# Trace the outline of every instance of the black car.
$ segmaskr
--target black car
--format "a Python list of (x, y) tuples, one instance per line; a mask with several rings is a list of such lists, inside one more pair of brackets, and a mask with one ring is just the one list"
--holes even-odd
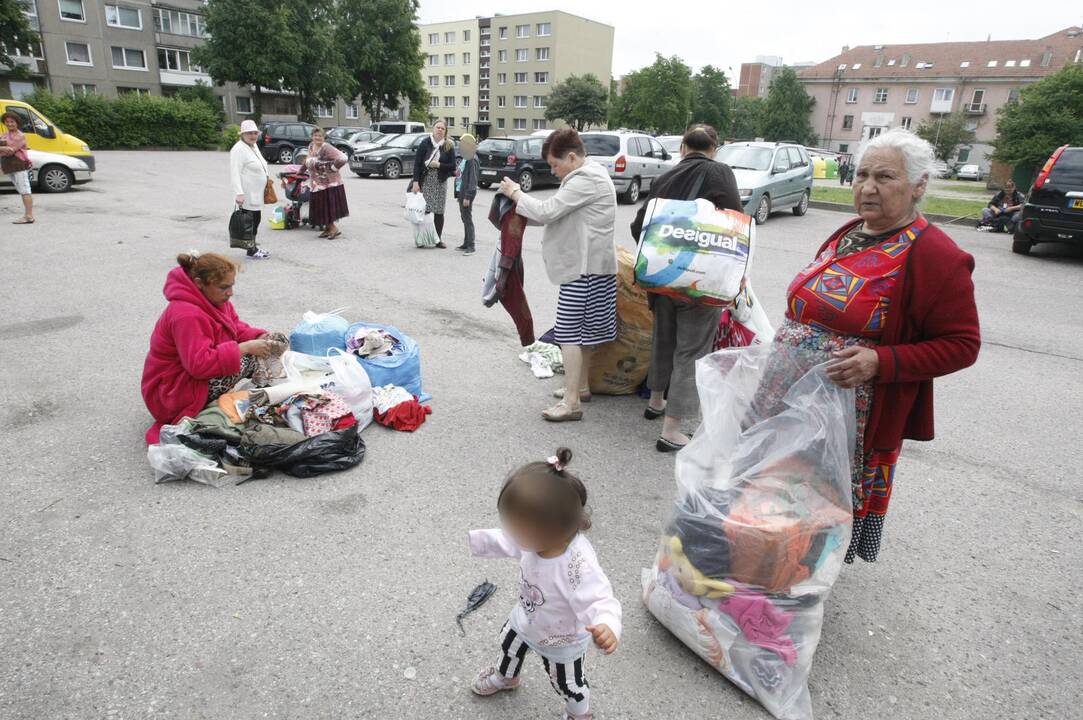
[(317, 125), (295, 121), (293, 122), (271, 122), (264, 125), (257, 143), (265, 159), (269, 162), (276, 162), (280, 164), (292, 164), (298, 149), (307, 148), (311, 141), (311, 136)]
[(429, 135), (426, 133), (414, 133), (395, 136), (385, 144), (369, 149), (355, 152), (350, 159), (350, 169), (359, 176), (379, 175), (391, 179), (396, 179), (405, 174), (412, 174), (415, 156), (418, 146)]
[(541, 152), (545, 137), (491, 137), (484, 140), (479, 144), (477, 152), (480, 168), (479, 187), (486, 188), (495, 183), (499, 183), (504, 177), (509, 177), (518, 183), (524, 192), (530, 192), (533, 188), (545, 185), (556, 185), (561, 182), (552, 172)]
[(325, 141), (341, 151), (349, 155), (352, 151), (351, 141), (355, 135), (363, 131), (363, 128), (357, 127), (349, 127), (337, 126), (325, 129)]
[(1019, 254), (1028, 254), (1033, 245), (1043, 242), (1073, 242), (1083, 244), (1083, 147), (1070, 147), (1066, 145), (1057, 149), (1042, 168), (1027, 196), (1014, 237), (1012, 251)]

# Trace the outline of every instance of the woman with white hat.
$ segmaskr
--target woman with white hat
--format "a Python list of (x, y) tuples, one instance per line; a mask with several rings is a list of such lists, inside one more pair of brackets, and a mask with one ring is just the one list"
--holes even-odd
[[(245, 119), (240, 126), (240, 138), (230, 151), (230, 163), (231, 183), (235, 197), (235, 203), (244, 212), (252, 216), (254, 231), (258, 231), (265, 194), (265, 189), (269, 181), (269, 173), (267, 164), (256, 144), (260, 132), (254, 121)], [(257, 245), (253, 235), (253, 243), (247, 250), (247, 256), (258, 259), (266, 258), (271, 255)]]

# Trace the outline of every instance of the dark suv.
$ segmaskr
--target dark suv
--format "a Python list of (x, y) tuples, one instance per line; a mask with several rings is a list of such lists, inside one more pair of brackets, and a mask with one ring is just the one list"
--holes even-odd
[(1033, 245), (1042, 242), (1073, 242), (1083, 244), (1083, 147), (1070, 147), (1066, 145), (1057, 149), (1044, 165), (1029, 192), (1022, 210), (1012, 246), (1013, 253), (1028, 254)]
[(307, 148), (311, 141), (311, 136), (317, 125), (295, 121), (293, 122), (272, 122), (265, 124), (257, 141), (263, 155), (268, 162), (276, 162), (280, 164), (292, 164), (298, 149)]
[(499, 183), (504, 177), (509, 177), (518, 182), (524, 192), (530, 192), (533, 188), (545, 185), (556, 185), (561, 182), (552, 172), (541, 152), (545, 137), (491, 137), (482, 141), (476, 149), (480, 167), (479, 187), (486, 188), (495, 183)]

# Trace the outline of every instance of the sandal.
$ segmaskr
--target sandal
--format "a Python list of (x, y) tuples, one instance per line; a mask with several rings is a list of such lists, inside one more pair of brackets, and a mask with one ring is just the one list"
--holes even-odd
[(678, 444), (659, 436), (656, 442), (656, 451), (663, 453), (676, 452), (682, 450), (687, 444)]
[(562, 401), (542, 413), (545, 420), (551, 422), (561, 422), (578, 421), (582, 420), (583, 414), (582, 410), (570, 411)]
[(33, 224), (36, 220), (33, 218), (29, 218), (23, 217), (19, 219), (14, 221), (13, 220), (13, 224), (21, 225), (26, 224)]
[(342, 231), (336, 231), (335, 233), (330, 235), (326, 236), (327, 239), (332, 240), (336, 239), (342, 236)]
[(664, 416), (665, 414), (665, 408), (658, 410), (652, 407), (648, 404), (644, 411), (644, 417), (648, 420), (654, 420)]
[(327, 230), (324, 230), (316, 237), (321, 238), (328, 238), (329, 234)]

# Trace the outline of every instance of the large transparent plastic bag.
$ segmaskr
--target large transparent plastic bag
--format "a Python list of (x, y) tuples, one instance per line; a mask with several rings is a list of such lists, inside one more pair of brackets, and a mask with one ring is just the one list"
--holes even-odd
[(783, 346), (773, 344), (717, 352), (697, 362), (697, 379), (704, 421), (688, 446), (676, 458), (677, 495), (652, 568), (643, 570), (643, 600), (652, 613), (679, 639), (779, 719), (811, 720), (812, 712), (807, 680), (821, 632), (824, 602), (841, 569), (852, 527), (851, 462), (855, 438), (854, 390), (842, 389), (826, 377), (823, 364), (806, 371), (808, 360)]
[(184, 418), (179, 424), (162, 426), (159, 444), (150, 445), (147, 450), (148, 462), (154, 471), (156, 483), (160, 483), (187, 479), (217, 487), (233, 481), (215, 459), (181, 444), (177, 436), (191, 432), (191, 418)]

